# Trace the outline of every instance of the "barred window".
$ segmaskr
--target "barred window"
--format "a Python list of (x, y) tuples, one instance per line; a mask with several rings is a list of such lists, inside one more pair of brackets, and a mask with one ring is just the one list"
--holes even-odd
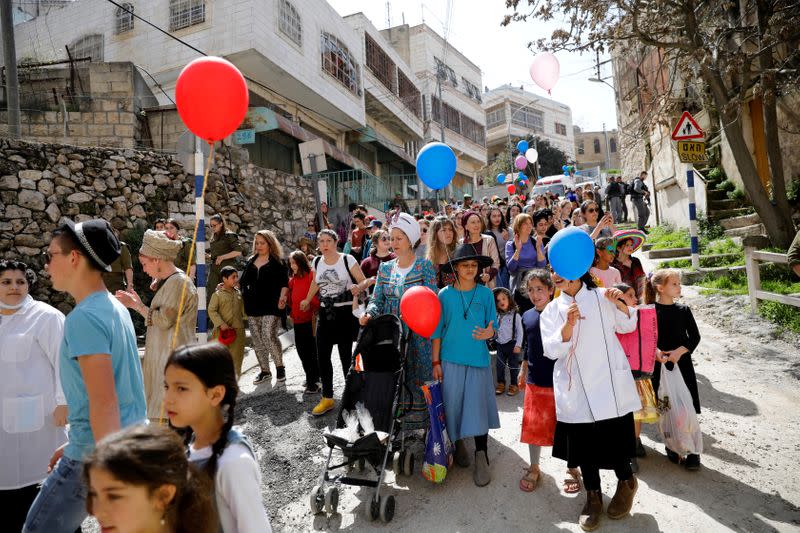
[(201, 23), (205, 21), (205, 4), (204, 0), (170, 0), (169, 9), (169, 23), (170, 31), (175, 31)]
[[(455, 108), (445, 103), (441, 104), (441, 112), (444, 116), (444, 126), (449, 129), (459, 134), (473, 142), (485, 147), (485, 129), (483, 125), (462, 114)], [(432, 116), (434, 121), (441, 123), (440, 116), (440, 100), (432, 95), (431, 100)]]
[(131, 3), (124, 3), (116, 10), (115, 23), (115, 34), (121, 34), (133, 30), (134, 26), (134, 19), (133, 15), (134, 7)]
[(471, 141), (482, 146), (485, 146), (485, 130), (484, 126), (468, 117), (464, 115), (461, 115), (461, 119), (462, 135)]
[(470, 98), (474, 99), (479, 102), (482, 102), (480, 89), (475, 85), (469, 82), (466, 78), (462, 77), (462, 82), (464, 85), (466, 93)]
[(505, 124), (506, 123), (505, 104), (501, 104), (488, 109), (487, 108), (486, 115), (486, 125), (487, 129), (491, 129), (498, 126)]
[(302, 29), (301, 18), (296, 8), (287, 0), (279, 0), (279, 30), (298, 46), (302, 46)]
[(609, 139), (609, 149), (611, 153), (615, 153), (617, 150), (617, 143), (616, 138), (613, 138), (613, 137)]
[(580, 155), (584, 155), (585, 153), (585, 143), (582, 139), (578, 144), (578, 154)]
[(599, 138), (595, 138), (593, 142), (594, 152), (596, 154), (600, 154), (601, 152), (601, 146)]
[(324, 31), (321, 35), (322, 63), (322, 69), (335, 78), (344, 86), (353, 93), (359, 95), (361, 95), (359, 75), (359, 67), (346, 46), (337, 38)]
[(366, 64), (369, 69), (378, 79), (393, 94), (397, 92), (396, 85), (396, 66), (389, 56), (370, 35), (365, 32), (365, 40)]
[(453, 87), (458, 87), (458, 82), (454, 71), (441, 60), (435, 57), (434, 57), (437, 73), (437, 78), (438, 78), (444, 81), (449, 81)]
[(91, 62), (102, 62), (104, 59), (104, 40), (102, 34), (93, 34), (83, 36), (75, 40), (68, 48), (73, 59), (91, 58)]
[(398, 69), (398, 94), (405, 106), (413, 112), (415, 116), (420, 117), (421, 115), (421, 97), (420, 92), (410, 79), (401, 71)]
[(524, 108), (517, 104), (510, 104), (511, 109), (512, 121), (515, 125), (519, 125), (532, 130), (543, 131), (544, 127), (544, 115), (542, 111), (534, 109)]
[(565, 135), (567, 134), (566, 129), (566, 125), (556, 122), (555, 123), (555, 132), (556, 134)]

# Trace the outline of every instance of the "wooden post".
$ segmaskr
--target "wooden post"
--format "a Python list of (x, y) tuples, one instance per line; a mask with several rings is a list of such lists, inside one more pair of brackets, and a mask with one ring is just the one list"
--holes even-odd
[(758, 309), (758, 299), (755, 292), (761, 290), (759, 264), (758, 260), (753, 257), (753, 253), (757, 248), (745, 245), (744, 248), (746, 273), (748, 286), (748, 292), (751, 308), (751, 314), (756, 314)]

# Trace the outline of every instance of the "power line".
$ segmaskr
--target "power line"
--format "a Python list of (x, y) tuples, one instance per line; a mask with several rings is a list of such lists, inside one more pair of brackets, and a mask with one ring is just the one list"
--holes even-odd
[[(189, 48), (202, 56), (209, 56), (206, 52), (190, 44), (153, 23), (136, 14), (125, 6), (120, 4), (114, 0), (105, 0), (137, 19), (152, 27), (161, 33)], [(243, 74), (243, 77), (248, 81), (302, 108), (348, 129), (353, 129), (351, 125), (334, 118), (326, 115), (306, 105), (292, 99), (279, 93), (265, 84)], [(380, 139), (366, 132), (361, 134), (382, 144), (391, 146), (405, 152), (405, 147), (390, 142), (384, 139)]]

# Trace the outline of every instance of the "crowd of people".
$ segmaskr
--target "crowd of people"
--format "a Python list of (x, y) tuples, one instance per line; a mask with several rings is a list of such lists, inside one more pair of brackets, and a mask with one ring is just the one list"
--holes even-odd
[[(561, 198), (545, 195), (528, 200), (491, 198), (446, 205), (441, 213), (405, 213), (401, 205), (377, 219), (362, 206), (351, 205), (346, 235), (313, 221), (288, 257), (274, 232), (258, 230), (246, 257), (236, 234), (227, 229), (222, 215), (212, 216), (207, 291), (213, 342), (193, 345), (198, 295), (190, 241), (180, 235), (180, 224), (169, 218), (145, 233), (138, 257), (153, 294), (148, 306), (132, 287), (131, 253), (105, 220), (67, 223), (54, 232), (46, 254), (46, 269), (55, 290), (71, 294), (77, 306), (65, 317), (56, 309), (29, 296), (36, 277), (23, 262), (0, 260), (0, 387), (4, 408), (0, 442), (0, 489), (12, 512), (12, 530), (73, 533), (90, 512), (105, 529), (137, 524), (137, 531), (270, 531), (269, 520), (261, 502), (260, 475), (253, 447), (233, 423), (245, 348), (245, 326), (249, 327), (259, 368), (253, 382), (286, 381), (286, 364), (278, 333), (291, 319), (298, 358), (305, 376), (303, 394), (316, 402), (309, 414), (322, 417), (335, 408), (333, 350), (336, 345), (342, 373), (348, 373), (359, 328), (382, 314), (400, 315), (400, 302), (409, 288), (422, 286), (438, 292), (442, 317), (431, 339), (407, 331), (403, 429), (424, 431), (429, 420), (421, 386), (432, 380), (442, 381), (447, 430), (455, 445), (455, 465), (473, 468), (473, 481), (480, 487), (492, 482), (488, 432), (500, 427), (496, 397), (524, 395), (519, 439), (530, 447), (530, 465), (518, 484), (523, 492), (535, 491), (541, 481), (540, 460), (543, 446), (566, 462), (565, 493), (587, 492), (578, 522), (585, 531), (597, 528), (603, 511), (599, 471), (612, 469), (619, 483), (605, 513), (614, 520), (629, 514), (637, 488), (638, 459), (646, 453), (639, 436), (642, 424), (658, 421), (657, 396), (662, 368), (678, 368), (690, 392), (697, 414), (701, 408), (691, 355), (701, 340), (690, 309), (680, 303), (680, 273), (669, 269), (646, 273), (635, 253), (647, 237), (642, 230), (618, 230), (592, 189)], [(573, 225), (588, 234), (595, 243), (595, 265), (579, 279), (564, 279), (549, 266), (548, 244), (556, 233)], [(653, 369), (643, 370), (617, 339), (639, 329), (642, 306), (655, 306), (659, 339)], [(142, 316), (146, 325), (144, 357), (140, 360), (130, 311)], [(692, 470), (700, 469), (700, 456), (664, 450), (670, 460)]]

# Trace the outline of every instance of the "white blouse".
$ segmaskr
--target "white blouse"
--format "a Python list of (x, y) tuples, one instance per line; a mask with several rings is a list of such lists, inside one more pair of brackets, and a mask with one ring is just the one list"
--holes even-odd
[[(630, 307), (628, 317), (605, 297), (605, 289), (588, 290), (584, 285), (574, 298), (564, 293), (548, 304), (541, 316), (540, 322), (544, 354), (555, 361), (553, 378), (557, 420), (566, 423), (584, 423), (616, 418), (641, 409), (641, 403), (637, 393), (628, 361), (615, 333), (626, 333), (634, 331), (637, 325), (637, 313)], [(566, 321), (567, 309), (573, 302), (577, 303), (582, 317), (573, 329), (572, 338), (563, 343), (561, 330)]]
[(61, 388), (58, 361), (64, 326), (64, 315), (53, 307), (28, 297), (21, 308), (14, 315), (0, 315), (0, 419), (0, 490), (10, 490), (38, 483), (47, 477), (47, 465), (54, 451), (67, 441), (65, 428), (56, 426), (53, 422), (52, 413), (57, 405), (67, 405)]

